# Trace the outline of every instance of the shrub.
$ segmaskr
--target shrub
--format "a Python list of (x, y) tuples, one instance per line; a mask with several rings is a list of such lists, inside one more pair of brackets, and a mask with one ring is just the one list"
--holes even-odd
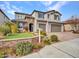
[(59, 41), (57, 36), (55, 35), (51, 35), (50, 38), (51, 42), (58, 42)]
[(5, 56), (5, 48), (1, 47), (0, 48), (0, 58), (4, 58)]
[(8, 26), (4, 25), (3, 25), (1, 26), (0, 27), (0, 32), (4, 34), (4, 35), (8, 35), (6, 34), (10, 33), (10, 28)]
[(39, 49), (43, 47), (41, 44), (34, 44), (33, 47), (33, 49)]
[(17, 33), (18, 29), (17, 30), (17, 25), (16, 24), (12, 24), (11, 26), (10, 24), (11, 29), (11, 33)]
[[(41, 29), (40, 28), (40, 33), (41, 35), (46, 36), (47, 35), (46, 32)], [(39, 30), (37, 28), (37, 33), (39, 33)]]
[(16, 46), (16, 55), (19, 56), (25, 55), (31, 52), (32, 51), (32, 47), (33, 45), (29, 42), (19, 42), (21, 43), (17, 43)]
[(72, 32), (72, 33), (79, 34), (79, 30), (74, 31), (73, 29)]
[(14, 47), (7, 47), (6, 49), (6, 53), (7, 55), (11, 55), (16, 54)]
[(51, 44), (51, 41), (49, 39), (45, 39), (44, 41), (43, 39), (44, 44), (49, 45)]
[(0, 50), (0, 58), (4, 58), (5, 56), (5, 52)]
[(40, 31), (40, 34), (44, 36), (46, 36), (46, 32), (42, 31)]

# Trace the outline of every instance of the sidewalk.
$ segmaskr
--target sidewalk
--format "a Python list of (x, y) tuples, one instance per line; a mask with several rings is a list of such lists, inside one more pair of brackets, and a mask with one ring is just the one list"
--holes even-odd
[(79, 56), (79, 38), (78, 38), (76, 39), (75, 39), (67, 41), (57, 43), (50, 45), (47, 46), (41, 49), (39, 52), (35, 53), (25, 56), (21, 57), (24, 58), (76, 58), (74, 57), (78, 58)]

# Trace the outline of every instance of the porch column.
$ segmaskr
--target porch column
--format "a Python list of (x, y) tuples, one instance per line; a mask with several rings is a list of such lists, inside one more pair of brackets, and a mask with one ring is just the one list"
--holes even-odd
[(79, 29), (78, 28), (78, 24), (76, 25), (77, 29), (78, 31)]
[(61, 24), (61, 32), (64, 32), (64, 24)]
[(37, 24), (38, 26), (37, 21), (35, 18), (34, 25), (34, 32), (38, 31), (37, 30)]
[(29, 29), (29, 22), (28, 25), (28, 32), (30, 32)]
[(48, 33), (49, 28), (48, 23), (47, 21), (46, 26), (46, 32)]

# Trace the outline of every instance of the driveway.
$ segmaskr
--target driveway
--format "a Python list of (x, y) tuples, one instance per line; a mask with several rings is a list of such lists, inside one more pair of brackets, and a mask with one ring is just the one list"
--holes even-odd
[(73, 39), (78, 38), (79, 38), (79, 34), (75, 34), (71, 32), (51, 32), (53, 33), (49, 33), (48, 36), (52, 35), (53, 34), (57, 35), (60, 41), (64, 41)]
[(79, 58), (79, 38), (77, 38), (75, 39), (66, 41), (60, 42), (50, 45), (48, 45), (41, 49), (39, 52), (27, 55), (28, 56), (24, 56), (21, 58)]

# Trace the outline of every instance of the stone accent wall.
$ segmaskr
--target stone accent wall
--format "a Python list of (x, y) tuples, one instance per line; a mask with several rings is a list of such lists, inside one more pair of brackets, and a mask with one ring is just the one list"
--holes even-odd
[(4, 39), (0, 41), (0, 47), (4, 47), (2, 46), (7, 47), (11, 47), (16, 45), (17, 43), (22, 42), (28, 42), (26, 41), (33, 43), (34, 44), (38, 43), (38, 37), (33, 37), (31, 38), (26, 38), (13, 40), (9, 41), (5, 41)]

